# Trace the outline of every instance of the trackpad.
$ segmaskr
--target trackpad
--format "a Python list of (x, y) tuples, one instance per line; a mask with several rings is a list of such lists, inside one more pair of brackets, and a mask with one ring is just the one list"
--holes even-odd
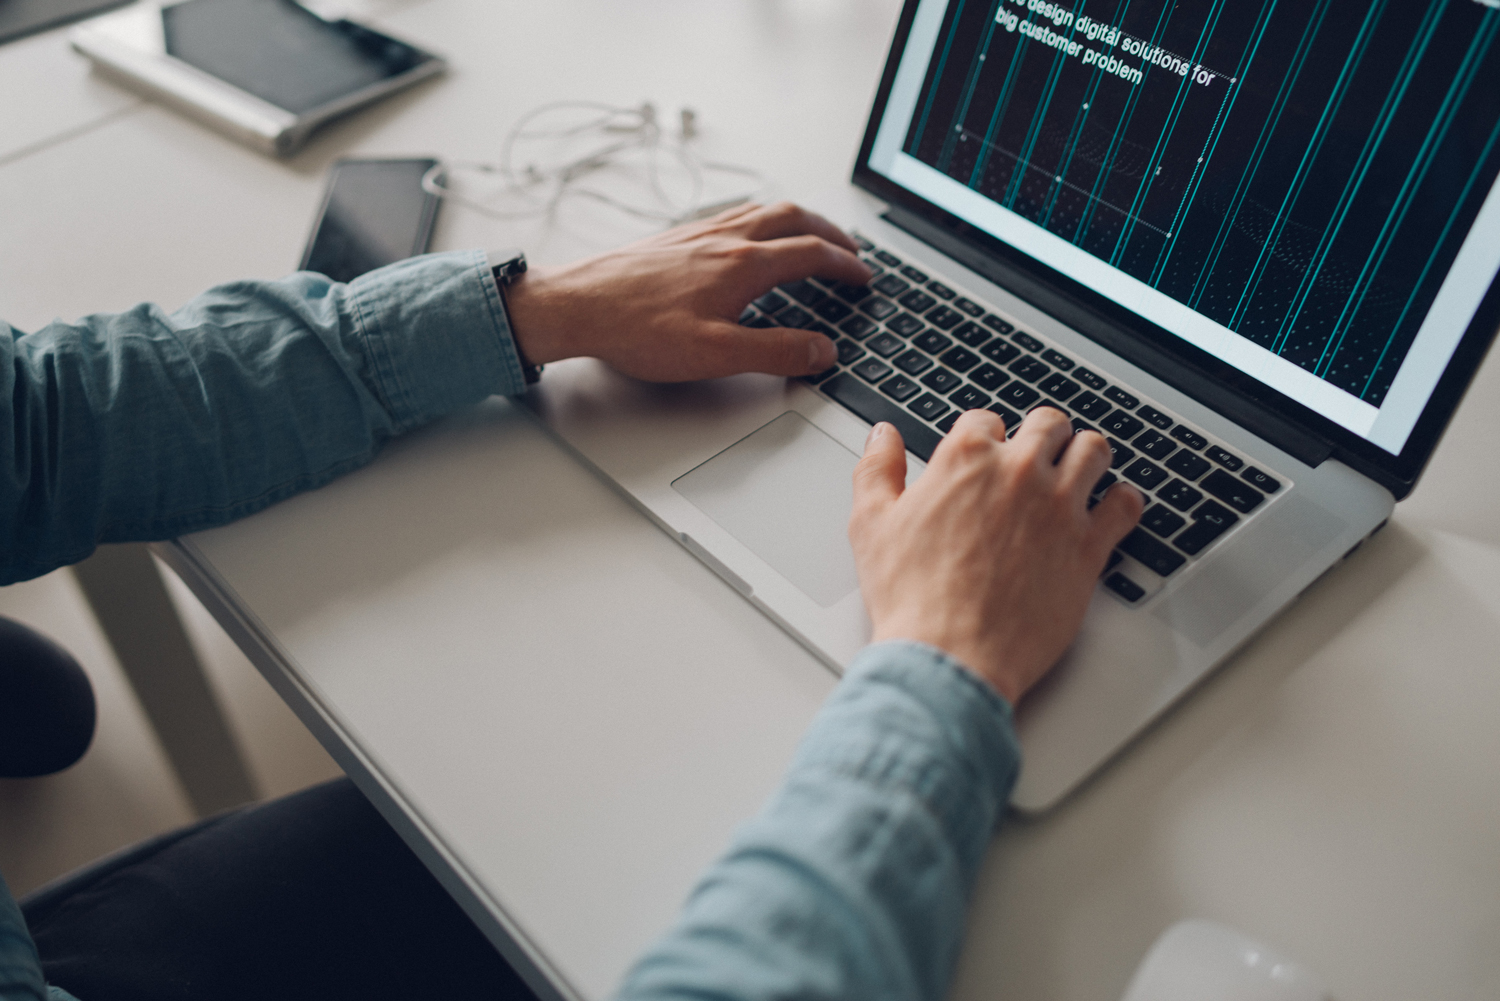
[(821, 606), (829, 607), (857, 588), (857, 579), (846, 527), (852, 506), (852, 476), (859, 457), (795, 412), (787, 412), (673, 482), (672, 488)]

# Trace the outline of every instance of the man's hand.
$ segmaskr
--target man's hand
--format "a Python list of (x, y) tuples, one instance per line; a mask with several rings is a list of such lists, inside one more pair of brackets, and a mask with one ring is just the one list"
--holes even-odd
[(874, 625), (874, 640), (914, 639), (942, 649), (980, 675), (1013, 704), (1052, 667), (1075, 636), (1109, 551), (1139, 519), (1143, 505), (1140, 492), (1117, 483), (1091, 511), (1086, 504), (1092, 487), (1111, 463), (1106, 439), (1094, 432), (1075, 433), (1065, 413), (1043, 406), (1027, 416), (1014, 438), (1006, 442), (1004, 422), (991, 411), (965, 412), (938, 447), (922, 477), (908, 489), (905, 485), (906, 457), (899, 431), (887, 423), (874, 427), (854, 476), (854, 507), (849, 530), (865, 602)]
[(595, 356), (629, 376), (663, 382), (694, 380), (752, 371), (791, 376), (821, 371), (833, 365), (836, 349), (823, 334), (798, 329), (741, 327), (736, 319), (749, 302), (776, 285), (814, 275), (863, 285), (872, 276), (849, 237), (823, 218), (786, 202), (766, 207), (741, 206), (699, 223), (683, 225), (616, 250), (562, 267), (531, 269), (505, 291), (517, 342), (530, 362), (539, 364), (575, 356)]

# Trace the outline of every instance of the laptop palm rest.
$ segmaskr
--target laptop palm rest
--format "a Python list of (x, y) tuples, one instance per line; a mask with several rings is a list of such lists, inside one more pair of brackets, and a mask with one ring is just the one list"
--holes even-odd
[(673, 489), (820, 606), (829, 608), (857, 588), (858, 582), (846, 532), (852, 504), (852, 474), (859, 457), (797, 413), (788, 411), (672, 482)]

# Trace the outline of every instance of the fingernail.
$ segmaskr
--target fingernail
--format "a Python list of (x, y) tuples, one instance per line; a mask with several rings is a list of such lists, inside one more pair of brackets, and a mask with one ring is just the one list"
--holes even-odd
[(874, 425), (868, 435), (865, 445), (867, 451), (873, 443), (882, 435), (885, 433), (889, 425), (883, 422)]
[(816, 337), (809, 342), (809, 364), (811, 372), (820, 372), (832, 366), (836, 357), (836, 349), (831, 340), (824, 337)]

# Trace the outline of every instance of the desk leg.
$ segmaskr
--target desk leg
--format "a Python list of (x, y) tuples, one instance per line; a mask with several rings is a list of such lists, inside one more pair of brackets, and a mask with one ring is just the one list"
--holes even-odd
[(257, 799), (254, 786), (225, 719), (146, 546), (142, 544), (102, 545), (95, 554), (73, 568), (79, 583), (198, 815), (204, 816)]

